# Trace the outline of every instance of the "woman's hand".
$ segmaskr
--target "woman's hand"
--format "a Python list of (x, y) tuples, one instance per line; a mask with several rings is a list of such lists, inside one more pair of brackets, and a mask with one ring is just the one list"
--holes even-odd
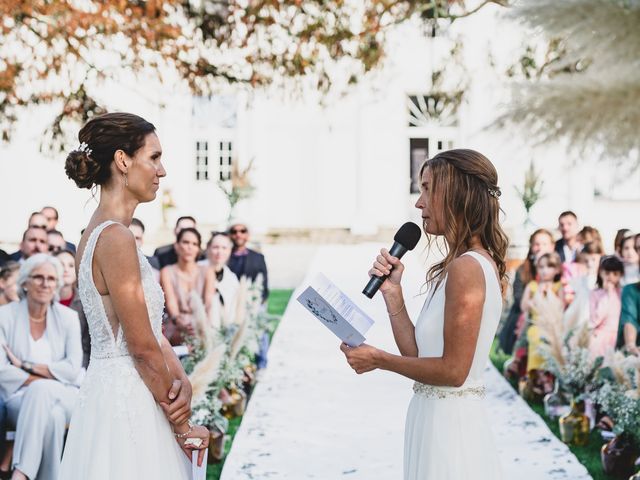
[(640, 348), (639, 350), (638, 346), (634, 345), (630, 344), (632, 345), (626, 345), (625, 347), (628, 353), (632, 355), (639, 356), (640, 356)]
[(340, 350), (345, 354), (347, 361), (357, 374), (361, 374), (371, 371), (380, 367), (380, 350), (367, 344), (363, 344), (357, 347), (351, 347), (343, 342), (340, 346)]
[(381, 249), (380, 254), (377, 256), (372, 268), (368, 272), (370, 276), (376, 276), (381, 277), (388, 274), (388, 276), (379, 289), (383, 294), (387, 291), (399, 288), (402, 276), (404, 270), (404, 266), (398, 258), (390, 255), (387, 249)]
[[(194, 425), (189, 435), (185, 438), (176, 438), (181, 448), (191, 461), (193, 450), (199, 450), (197, 462), (197, 466), (201, 466), (203, 461), (206, 449), (209, 446), (210, 434), (209, 430), (205, 426)], [(187, 441), (191, 439), (196, 440), (201, 440), (199, 447), (190, 442)]]
[(189, 335), (194, 335), (194, 328), (191, 319), (185, 315), (181, 313), (176, 318), (176, 324), (181, 332), (183, 332)]
[(8, 358), (12, 365), (18, 368), (22, 368), (22, 361), (16, 357), (7, 345), (5, 344), (3, 347), (6, 353)]
[(173, 425), (181, 425), (187, 422), (191, 415), (191, 406), (192, 390), (191, 385), (187, 378), (182, 380), (174, 380), (171, 388), (168, 394), (169, 399), (173, 401), (169, 404), (160, 401), (161, 408), (162, 407), (167, 418)]

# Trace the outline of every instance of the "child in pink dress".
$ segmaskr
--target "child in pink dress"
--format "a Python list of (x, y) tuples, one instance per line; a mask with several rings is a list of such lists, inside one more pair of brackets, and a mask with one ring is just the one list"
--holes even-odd
[(617, 257), (613, 256), (603, 257), (599, 267), (597, 282), (597, 288), (591, 292), (589, 297), (590, 311), (589, 327), (591, 336), (589, 349), (592, 357), (604, 356), (607, 351), (614, 349), (616, 344), (621, 307), (621, 279), (624, 274), (624, 265)]

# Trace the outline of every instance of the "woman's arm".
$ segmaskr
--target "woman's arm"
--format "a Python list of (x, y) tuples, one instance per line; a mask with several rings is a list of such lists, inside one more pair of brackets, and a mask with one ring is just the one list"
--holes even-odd
[(530, 286), (528, 283), (526, 287), (525, 287), (520, 306), (521, 311), (524, 313), (529, 313), (529, 312), (531, 308), (531, 291)]
[(384, 290), (383, 294), (395, 341), (402, 356), (413, 357), (418, 357), (418, 349), (415, 337), (415, 328), (404, 305), (404, 300), (402, 290), (400, 286)]
[(24, 377), (25, 382), (21, 384), (24, 386), (28, 385), (35, 380), (45, 378), (50, 379), (54, 379), (54, 377), (49, 370), (48, 366), (44, 364), (34, 364), (30, 372), (23, 368), (24, 362), (16, 356), (8, 345), (4, 344), (3, 347), (6, 353), (6, 357), (11, 365), (20, 371), (23, 376), (26, 374), (29, 377)]
[(184, 369), (168, 340), (163, 336), (161, 340), (161, 348), (169, 369), (174, 378), (180, 379), (180, 388), (175, 399), (170, 405), (163, 402), (160, 404), (164, 410), (167, 417), (174, 425), (180, 425), (185, 423), (191, 416), (191, 409), (192, 387)]
[(625, 323), (623, 329), (624, 341), (624, 345), (627, 350), (632, 353), (636, 354), (640, 353), (637, 344), (637, 338), (638, 332), (635, 326), (630, 323)]
[(204, 297), (203, 299), (205, 307), (206, 312), (209, 313), (215, 296), (216, 290), (216, 279), (213, 267), (205, 267), (204, 270), (205, 277), (204, 288)]
[(377, 368), (392, 371), (422, 383), (445, 386), (460, 386), (465, 382), (472, 364), (479, 332), (485, 296), (485, 282), (482, 268), (473, 257), (463, 256), (453, 261), (448, 270), (445, 292), (446, 297), (444, 317), (444, 347), (442, 356), (431, 358), (417, 358), (393, 355), (366, 345), (354, 348), (347, 347), (343, 343), (341, 347), (350, 364), (359, 374)]
[(637, 345), (637, 333), (640, 326), (640, 310), (638, 307), (639, 302), (637, 296), (639, 295), (635, 285), (627, 285), (622, 289), (621, 304), (621, 309), (619, 327), (624, 347), (631, 352), (638, 354), (639, 352)]
[(114, 310), (124, 334), (131, 357), (138, 372), (157, 402), (169, 402), (168, 393), (175, 378), (169, 370), (157, 339), (152, 331), (144, 295), (135, 241), (130, 231), (123, 226), (115, 224), (105, 228), (97, 243), (93, 263), (99, 267), (94, 270), (94, 280), (97, 271), (101, 273), (102, 279), (101, 283), (108, 292)]
[(383, 296), (389, 316), (395, 341), (401, 354), (405, 356), (417, 357), (418, 350), (415, 338), (415, 328), (409, 317), (405, 304), (400, 283), (404, 270), (404, 266), (398, 258), (391, 256), (389, 252), (385, 249), (381, 249), (380, 253), (377, 257), (372, 269), (368, 272), (370, 276), (388, 276), (379, 289)]
[(171, 317), (176, 317), (180, 314), (178, 302), (176, 294), (174, 290), (173, 285), (171, 281), (171, 275), (169, 271), (170, 266), (166, 266), (160, 270), (160, 283), (165, 295), (165, 305), (167, 311)]

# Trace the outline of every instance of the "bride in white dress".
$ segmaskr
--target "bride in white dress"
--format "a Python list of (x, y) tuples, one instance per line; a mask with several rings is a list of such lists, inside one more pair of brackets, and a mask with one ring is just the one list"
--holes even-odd
[(191, 476), (191, 450), (200, 449), (198, 463), (202, 463), (209, 436), (207, 428), (192, 425), (190, 421), (191, 387), (181, 365), (161, 331), (164, 296), (144, 255), (137, 249), (133, 235), (127, 228), (139, 203), (151, 201), (156, 197), (160, 180), (166, 173), (161, 162), (161, 147), (152, 124), (133, 114), (113, 113), (91, 119), (79, 132), (80, 147), (69, 154), (65, 167), (67, 174), (81, 188), (101, 187), (99, 204), (84, 233), (79, 246), (79, 293), (89, 326), (91, 338), (91, 359), (71, 421), (60, 472), (59, 480), (188, 480)]
[(502, 473), (484, 405), (483, 373), (502, 309), (502, 288), (505, 278), (505, 257), (508, 240), (499, 224), (499, 190), (496, 170), (486, 157), (472, 150), (452, 150), (439, 154), (425, 163), (421, 171), (421, 194), (416, 204), (422, 214), (424, 231), (429, 236), (443, 236), (447, 247), (445, 260), (431, 267), (427, 275), (428, 290), (425, 303), (415, 327), (407, 314), (400, 283), (404, 267), (400, 261), (383, 249), (369, 273), (378, 276), (389, 275), (381, 287), (400, 355), (393, 355), (368, 345), (352, 348), (342, 343), (341, 348), (351, 366), (359, 374), (378, 368), (395, 372), (415, 380), (413, 389), (415, 393), (409, 405), (405, 428), (404, 480), (500, 480)]

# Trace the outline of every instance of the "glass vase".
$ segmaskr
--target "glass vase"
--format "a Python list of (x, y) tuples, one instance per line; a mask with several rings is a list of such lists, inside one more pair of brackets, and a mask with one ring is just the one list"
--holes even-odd
[(543, 401), (545, 414), (553, 420), (556, 420), (570, 412), (571, 408), (569, 400), (560, 388), (560, 382), (556, 379), (553, 392), (549, 393), (544, 397)]
[(518, 383), (518, 390), (520, 394), (526, 401), (538, 404), (542, 403), (545, 394), (543, 384), (542, 371), (535, 369), (533, 369), (528, 372), (526, 376), (520, 379)]
[(640, 451), (628, 435), (622, 433), (603, 445), (601, 449), (601, 460), (604, 472), (617, 478), (626, 477), (633, 474), (635, 469), (635, 462), (639, 455)]
[(559, 418), (559, 427), (562, 441), (567, 444), (582, 446), (587, 445), (589, 439), (590, 429), (590, 425), (589, 418), (584, 413), (584, 403), (571, 399), (571, 411)]
[(220, 462), (224, 456), (224, 448), (226, 441), (226, 435), (222, 432), (217, 428), (217, 427), (213, 426), (209, 428), (210, 433), (210, 437), (208, 454), (207, 463), (211, 465), (212, 464)]

